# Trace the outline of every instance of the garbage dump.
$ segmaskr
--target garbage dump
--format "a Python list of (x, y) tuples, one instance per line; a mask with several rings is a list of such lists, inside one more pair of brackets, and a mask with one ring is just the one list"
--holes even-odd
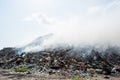
[[(17, 49), (11, 48), (5, 48), (0, 51), (0, 67), (3, 69), (13, 69), (17, 72), (26, 72), (26, 74), (32, 74), (37, 72), (40, 73), (46, 73), (50, 75), (55, 74), (70, 77), (75, 78), (73, 77), (78, 77), (82, 78), (87, 77), (92, 77), (96, 75), (103, 75), (106, 77), (104, 78), (109, 78), (109, 76), (119, 77), (120, 75), (120, 54), (118, 54), (118, 52), (114, 50), (113, 52), (111, 48), (108, 52), (108, 50), (107, 48), (105, 52), (101, 53), (98, 51), (94, 49), (91, 49), (91, 52), (87, 55), (83, 56), (83, 50), (77, 52), (74, 52), (73, 48), (61, 49), (50, 49), (42, 51), (36, 52), (30, 52), (26, 53), (24, 52), (20, 54), (19, 55)], [(74, 56), (77, 55), (79, 56)], [(104, 55), (102, 54), (104, 53)], [(76, 54), (73, 54), (74, 53)]]

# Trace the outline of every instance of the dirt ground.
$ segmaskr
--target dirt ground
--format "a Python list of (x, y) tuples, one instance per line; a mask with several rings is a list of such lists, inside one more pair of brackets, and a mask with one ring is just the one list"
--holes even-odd
[(12, 72), (9, 70), (0, 69), (0, 80), (120, 80), (120, 77), (111, 77), (111, 75), (109, 79), (105, 79), (104, 76), (105, 75), (99, 75), (85, 79), (86, 78), (82, 79), (84, 78), (72, 78), (64, 76), (57, 75), (53, 74), (54, 75), (49, 75), (45, 74), (47, 75), (43, 74), (45, 75), (41, 74), (40, 75), (30, 74), (26, 74), (28, 75), (21, 73), (16, 73), (18, 74), (14, 73), (10, 73)]

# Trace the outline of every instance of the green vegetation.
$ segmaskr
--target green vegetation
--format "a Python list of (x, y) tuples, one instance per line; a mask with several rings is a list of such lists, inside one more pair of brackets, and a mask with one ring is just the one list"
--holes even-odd
[(27, 72), (29, 69), (25, 67), (21, 67), (23, 68), (15, 68), (15, 72)]
[(85, 78), (74, 78), (71, 80), (88, 80)]

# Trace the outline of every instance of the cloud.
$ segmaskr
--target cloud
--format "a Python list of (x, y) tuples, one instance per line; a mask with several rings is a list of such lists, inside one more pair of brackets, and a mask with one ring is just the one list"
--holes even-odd
[(56, 20), (54, 19), (56, 18), (50, 18), (44, 14), (42, 13), (41, 13), (37, 12), (39, 13), (34, 13), (29, 16), (25, 17), (24, 21), (33, 22), (35, 22), (39, 24), (48, 24), (46, 25), (50, 24), (50, 25), (54, 24)]
[(104, 5), (102, 5), (92, 6), (88, 8), (88, 14), (99, 14), (100, 12), (100, 14), (110, 10), (113, 9), (113, 10), (117, 8), (120, 8), (120, 1), (119, 0), (115, 0), (111, 2)]
[(114, 1), (110, 3), (105, 6), (105, 9), (108, 9), (114, 7), (114, 8), (119, 7), (120, 7), (120, 1), (118, 0), (114, 0)]
[(99, 12), (101, 8), (98, 6), (93, 6), (88, 9), (88, 14), (93, 14)]

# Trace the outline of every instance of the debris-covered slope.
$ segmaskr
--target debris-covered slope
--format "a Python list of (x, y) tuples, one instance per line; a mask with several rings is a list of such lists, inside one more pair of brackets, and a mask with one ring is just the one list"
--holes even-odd
[[(36, 52), (31, 52), (27, 53), (23, 52), (22, 54), (17, 54), (18, 51), (14, 48), (6, 48), (0, 51), (0, 56), (1, 62), (0, 64), (1, 68), (16, 68), (21, 66), (22, 67), (26, 67), (31, 70), (29, 71), (31, 72), (28, 73), (32, 73), (31, 71), (32, 71), (31, 69), (35, 69), (34, 70), (33, 72), (37, 71), (42, 72), (46, 72), (50, 74), (58, 73), (63, 75), (67, 75), (68, 74), (72, 76), (73, 75), (80, 76), (82, 75), (81, 72), (84, 73), (91, 73), (91, 68), (92, 70), (93, 68), (93, 72), (92, 73), (99, 72), (97, 73), (112, 74), (113, 67), (115, 70), (119, 72), (120, 70), (119, 66), (119, 61), (120, 55), (116, 52), (115, 54), (115, 50), (116, 49), (112, 48), (109, 50), (110, 49), (106, 49), (106, 52), (105, 50), (104, 55), (100, 55), (103, 54), (99, 52), (94, 49), (93, 48), (89, 54), (89, 55), (84, 56), (82, 55), (83, 53), (79, 51), (77, 52), (76, 50), (75, 53), (73, 47), (68, 47), (70, 48), (63, 48), (47, 50)], [(61, 72), (56, 72), (59, 70)], [(77, 55), (79, 56), (75, 56), (75, 54)], [(82, 48), (81, 51), (83, 51)], [(109, 51), (112, 50), (113, 49), (113, 51)], [(96, 70), (100, 69), (99, 70), (99, 71)], [(77, 69), (77, 73), (76, 71)]]
[(87, 77), (88, 73), (92, 74), (95, 73), (100, 73), (110, 75), (113, 73), (120, 72), (120, 47), (116, 47), (112, 46), (107, 47), (103, 50), (102, 48), (98, 48), (91, 46), (85, 45), (87, 46), (80, 46), (82, 45), (77, 46), (61, 45), (59, 45), (53, 48), (48, 48), (37, 51), (34, 52), (34, 51), (25, 52), (23, 48), (31, 46), (31, 48), (37, 45), (41, 46), (41, 42), (51, 37), (53, 35), (49, 35), (47, 36), (41, 37), (29, 44), (23, 47), (19, 48), (5, 48), (1, 50), (0, 51), (0, 67), (6, 69), (14, 69), (18, 71), (19, 71), (19, 67), (21, 72), (21, 66), (22, 68), (23, 66), (22, 71), (27, 71), (27, 73), (39, 72), (44, 73), (53, 74), (57, 73), (63, 75), (77, 76), (81, 76), (84, 72)]

